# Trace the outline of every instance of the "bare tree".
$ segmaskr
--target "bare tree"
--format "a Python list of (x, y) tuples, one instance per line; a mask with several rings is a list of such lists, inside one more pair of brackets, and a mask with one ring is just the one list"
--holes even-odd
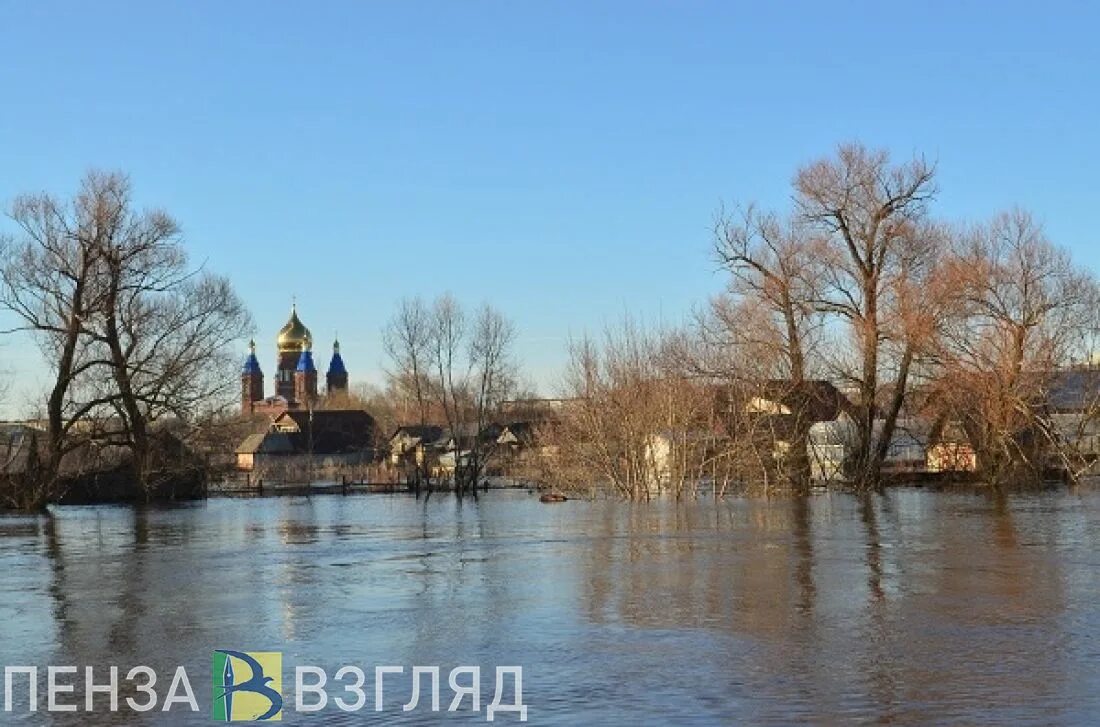
[[(420, 298), (406, 298), (400, 302), (397, 310), (383, 331), (383, 344), (391, 364), (388, 374), (391, 390), (399, 402), (398, 410), (402, 424), (414, 423), (422, 427), (427, 425), (434, 400), (434, 394), (431, 384), (431, 348), (433, 340), (433, 315)], [(412, 483), (418, 490), (423, 483), (430, 487), (430, 462), (427, 457), (413, 457)], [(411, 402), (412, 414), (407, 411)]]
[(629, 319), (607, 329), (599, 341), (586, 337), (571, 343), (569, 363), (564, 384), (569, 405), (561, 411), (555, 422), (540, 433), (540, 443), (555, 453), (552, 470), (545, 472), (556, 487), (591, 494), (607, 491), (628, 499), (648, 499), (654, 494), (669, 492), (678, 497), (693, 494), (703, 478), (723, 479), (724, 448), (719, 446), (721, 428), (718, 419), (716, 390), (683, 363), (694, 360), (696, 353), (684, 350), (695, 342), (680, 332), (653, 333)]
[(435, 378), (433, 383), (440, 400), (445, 419), (453, 435), (457, 436), (467, 421), (468, 381), (470, 370), (462, 361), (466, 322), (465, 315), (460, 304), (447, 292), (435, 300), (432, 311), (429, 353)]
[(516, 386), (515, 365), (511, 358), (511, 350), (516, 336), (515, 325), (490, 305), (485, 304), (478, 311), (473, 322), (468, 345), (468, 356), (472, 373), (471, 392), (473, 399), (473, 428), (477, 433), (464, 469), (464, 474), (468, 484), (475, 488), (486, 467), (488, 458), (493, 453), (493, 443), (484, 441), (484, 435), (501, 403)]
[(455, 457), (455, 486), (458, 493), (475, 492), (494, 448), (487, 431), (497, 407), (515, 384), (514, 365), (509, 355), (515, 336), (514, 326), (488, 304), (482, 307), (471, 324), (461, 306), (450, 294), (443, 294), (434, 303), (432, 334), (429, 350), (435, 375), (434, 388), (438, 393), (446, 421), (456, 444)]
[(109, 361), (115, 396), (112, 402), (119, 424), (109, 435), (131, 449), (135, 477), (147, 491), (155, 486), (150, 427), (167, 416), (185, 422), (229, 406), (234, 388), (232, 344), (248, 332), (252, 319), (227, 279), (191, 267), (180, 239), (179, 225), (165, 212), (156, 210), (138, 213), (132, 209), (130, 180), (122, 174), (91, 174), (88, 180), (108, 232), (96, 239), (105, 287), (102, 311), (84, 320), (84, 331)]
[(794, 424), (784, 473), (796, 490), (807, 491), (811, 474), (808, 448), (811, 419), (806, 392), (815, 353), (820, 358), (820, 333), (824, 320), (819, 303), (823, 296), (824, 257), (821, 243), (799, 219), (783, 220), (774, 214), (763, 214), (750, 206), (736, 219), (721, 215), (715, 228), (715, 249), (718, 260), (731, 276), (728, 296), (714, 300), (703, 328), (704, 337), (723, 339), (723, 344), (751, 350), (758, 366), (734, 368), (735, 375), (727, 378), (729, 386), (737, 390), (769, 388), (774, 391), (781, 382), (790, 394), (782, 398), (790, 402), (803, 401), (790, 413)]
[(1095, 276), (1076, 267), (1067, 253), (1050, 242), (1034, 219), (1024, 211), (1012, 210), (964, 235), (952, 264), (952, 279), (956, 281), (960, 313), (946, 332), (941, 349), (941, 366), (935, 397), (939, 416), (960, 422), (975, 451), (982, 477), (993, 484), (1038, 478), (1050, 456), (1064, 455), (1066, 442), (1061, 439), (1048, 410), (1050, 390), (1060, 370), (1088, 356), (1083, 348), (1094, 333), (1100, 294)]
[(796, 177), (796, 204), (802, 220), (825, 239), (827, 291), (819, 302), (821, 309), (839, 316), (847, 325), (856, 353), (854, 367), (837, 372), (856, 386), (856, 444), (848, 469), (858, 487), (877, 486), (910, 382), (913, 362), (927, 342), (919, 336), (923, 326), (906, 327), (911, 321), (903, 314), (915, 310), (911, 295), (915, 281), (931, 279), (930, 271), (942, 246), (942, 238), (928, 220), (927, 205), (935, 193), (934, 168), (921, 158), (894, 166), (885, 151), (871, 151), (858, 144), (842, 145), (834, 158), (823, 159), (800, 169)]
[(3, 267), (0, 273), (0, 306), (14, 315), (17, 325), (8, 332), (25, 331), (32, 333), (53, 373), (45, 404), (47, 429), (39, 480), (28, 484), (19, 506), (31, 509), (41, 508), (55, 494), (62, 456), (79, 444), (70, 434), (92, 413), (115, 400), (113, 392), (83, 400), (76, 399), (77, 380), (104, 362), (83, 335), (85, 322), (103, 309), (106, 288), (102, 278), (102, 248), (97, 242), (110, 232), (109, 221), (95, 187), (95, 180), (88, 177), (77, 197), (67, 204), (45, 194), (20, 196), (14, 203), (10, 215), (22, 233), (19, 239), (6, 241)]
[(432, 338), (432, 318), (431, 313), (420, 298), (406, 298), (399, 303), (398, 308), (383, 332), (383, 345), (391, 364), (388, 376), (396, 394), (405, 402), (411, 402), (414, 408), (410, 421), (423, 425), (427, 424), (431, 402), (429, 357)]
[[(162, 211), (137, 212), (132, 209), (129, 179), (122, 175), (91, 172), (85, 177), (80, 194), (68, 205), (45, 195), (19, 198), (12, 215), (25, 234), (4, 271), (0, 303), (21, 321), (19, 329), (34, 333), (56, 376), (47, 401), (48, 441), (43, 480), (48, 499), (64, 452), (80, 444), (71, 434), (76, 430), (130, 448), (136, 481), (148, 488), (152, 453), (150, 426), (169, 415), (185, 423), (218, 411), (234, 389), (231, 344), (249, 330), (250, 316), (226, 279), (189, 267), (176, 222)], [(87, 421), (95, 414), (96, 427)]]
[[(455, 488), (458, 493), (474, 492), (486, 469), (492, 453), (489, 431), (501, 403), (515, 386), (516, 367), (510, 353), (516, 333), (513, 324), (490, 305), (482, 306), (471, 321), (453, 295), (445, 294), (436, 299), (430, 308), (417, 299), (403, 301), (384, 332), (386, 349), (392, 365), (389, 374), (391, 385), (401, 398), (415, 402), (415, 420), (423, 426), (437, 416), (445, 423), (455, 443)], [(418, 481), (427, 478), (429, 463), (426, 458), (417, 468)]]
[(657, 378), (647, 335), (628, 320), (619, 331), (608, 330), (601, 345), (588, 337), (572, 343), (566, 381), (568, 395), (576, 401), (558, 428), (559, 440), (553, 444), (558, 448), (562, 466), (557, 473), (560, 485), (570, 489), (595, 492), (602, 487), (608, 487), (621, 496), (633, 499), (647, 498), (657, 478), (655, 463), (647, 450), (659, 426), (653, 386)]

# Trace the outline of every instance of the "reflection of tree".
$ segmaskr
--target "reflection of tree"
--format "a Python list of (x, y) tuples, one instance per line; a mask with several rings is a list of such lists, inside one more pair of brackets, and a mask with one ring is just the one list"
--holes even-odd
[(874, 496), (870, 494), (863, 494), (859, 500), (859, 514), (866, 533), (866, 562), (868, 574), (868, 586), (873, 600), (881, 600), (884, 596), (882, 581), (883, 572), (881, 548), (875, 510)]
[(664, 503), (646, 505), (608, 504), (602, 508), (584, 554), (582, 577), (583, 609), (595, 621), (621, 621), (642, 627), (671, 628), (704, 626), (747, 631), (763, 635), (783, 633), (814, 612), (816, 596), (811, 503), (806, 500), (779, 500), (772, 503), (734, 504)]
[[(918, 496), (900, 491), (859, 503), (865, 535), (868, 598), (863, 616), (867, 632), (854, 660), (861, 683), (867, 684), (867, 698), (894, 719), (905, 721), (969, 721), (977, 714), (1000, 721), (995, 714), (1018, 720), (1022, 710), (1047, 698), (1063, 679), (1061, 657), (1049, 646), (1050, 631), (1065, 608), (1059, 563), (1044, 549), (1022, 549), (1012, 506), (1003, 496), (994, 495), (988, 506), (971, 498), (939, 494)], [(897, 518), (884, 530), (881, 516), (891, 514)], [(1004, 679), (1008, 673), (1040, 677), (1024, 679)], [(973, 705), (975, 694), (983, 695), (980, 706)]]
[[(941, 714), (965, 718), (968, 695), (989, 694), (1017, 707), (1045, 697), (1062, 682), (1062, 658), (1049, 648), (1052, 620), (1065, 610), (1060, 571), (1047, 548), (1023, 548), (1019, 512), (1004, 497), (974, 509), (973, 499), (915, 491), (853, 497), (835, 496), (775, 501), (734, 501), (717, 505), (658, 503), (641, 506), (614, 503), (600, 506), (587, 523), (579, 577), (583, 612), (591, 623), (645, 629), (659, 639), (667, 632), (705, 628), (733, 639), (697, 656), (738, 683), (786, 704), (808, 705), (808, 714), (833, 714), (852, 708), (887, 719), (930, 720)], [(1029, 512), (1029, 538), (1052, 538), (1050, 517)], [(1032, 673), (1031, 661), (1048, 678), (1023, 685), (1003, 678), (1006, 669), (1019, 674)]]
[[(889, 500), (876, 494), (864, 493), (859, 496), (857, 508), (863, 529), (864, 564), (867, 574), (866, 628), (868, 633), (867, 645), (855, 662), (874, 703), (886, 709), (897, 703), (901, 686), (895, 669), (896, 655), (894, 651), (898, 645), (894, 640), (896, 627), (892, 618), (893, 603), (887, 597), (886, 576), (887, 570), (884, 561), (883, 535), (880, 531), (878, 507), (886, 510)], [(896, 589), (891, 589), (891, 595), (896, 595)]]
[[(612, 502), (525, 509), (507, 498), (375, 500), (362, 510), (354, 497), (210, 504), (206, 509), (66, 510), (36, 527), (53, 603), (55, 653), (34, 654), (39, 663), (150, 664), (159, 672), (181, 662), (203, 673), (210, 648), (237, 645), (286, 649), (299, 657), (358, 664), (515, 663), (531, 665), (532, 693), (563, 672), (606, 660), (606, 671), (552, 684), (571, 699), (591, 695), (592, 680), (636, 691), (663, 686), (689, 695), (744, 700), (757, 708), (752, 721), (835, 721), (851, 711), (882, 722), (971, 721), (980, 713), (1002, 722), (1089, 687), (1067, 664), (1086, 652), (1066, 639), (1077, 634), (1066, 601), (1089, 597), (1088, 570), (1063, 570), (1064, 526), (1084, 527), (1077, 514), (1044, 500), (893, 491), (882, 496), (635, 504)], [(694, 669), (713, 678), (707, 685), (694, 682)]]
[[(54, 604), (55, 639), (50, 653), (37, 653), (34, 660), (41, 664), (93, 665), (98, 683), (106, 683), (108, 665), (119, 666), (122, 677), (131, 666), (148, 665), (169, 679), (177, 664), (196, 668), (207, 650), (206, 644), (195, 644), (194, 637), (210, 619), (208, 596), (197, 583), (202, 580), (200, 567), (196, 568), (193, 537), (193, 510), (154, 510), (140, 507), (131, 509), (107, 508), (90, 511), (63, 511), (44, 520), (42, 538), (52, 575), (49, 592)], [(83, 704), (83, 672), (73, 681), (77, 691), (63, 703)], [(120, 697), (136, 696), (132, 683), (120, 678)], [(105, 703), (105, 697), (96, 697), (97, 704)]]
[[(290, 499), (282, 501), (277, 531), (281, 547), (276, 554), (277, 561), (275, 586), (278, 602), (278, 620), (280, 624), (280, 639), (289, 643), (308, 638), (311, 620), (315, 618), (318, 605), (313, 587), (318, 577), (316, 570), (318, 566), (316, 555), (312, 547), (319, 542), (319, 531), (317, 505), (312, 497)], [(256, 584), (257, 588), (264, 588), (264, 579), (260, 578)]]
[(799, 590), (797, 605), (798, 613), (805, 619), (813, 618), (817, 591), (814, 579), (814, 554), (812, 524), (812, 511), (810, 499), (806, 497), (796, 497), (791, 500), (795, 558), (794, 577)]
[(52, 577), (49, 593), (54, 600), (53, 617), (58, 624), (64, 623), (67, 619), (68, 605), (64, 590), (61, 586), (63, 574), (63, 569), (57, 519), (53, 514), (48, 514), (44, 519), (42, 529), (42, 535), (45, 541), (46, 552), (49, 557), (49, 561)]

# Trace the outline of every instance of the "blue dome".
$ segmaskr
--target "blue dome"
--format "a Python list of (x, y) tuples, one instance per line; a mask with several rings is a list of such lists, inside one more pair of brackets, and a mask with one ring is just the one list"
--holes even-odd
[(255, 345), (254, 341), (250, 341), (250, 353), (244, 363), (242, 371), (243, 374), (262, 374), (261, 368), (255, 353)]
[(333, 346), (333, 354), (328, 368), (327, 375), (340, 374), (348, 374), (340, 352), (340, 345), (338, 340), (335, 340)]
[(296, 370), (300, 372), (316, 372), (311, 350), (307, 348), (303, 348), (297, 364)]

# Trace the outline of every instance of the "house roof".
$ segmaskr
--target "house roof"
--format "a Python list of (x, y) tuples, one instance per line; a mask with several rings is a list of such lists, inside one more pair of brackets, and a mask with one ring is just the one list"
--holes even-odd
[(262, 433), (249, 435), (236, 449), (236, 454), (288, 454), (295, 451), (295, 447), (290, 435), (282, 432), (266, 432)]
[(447, 430), (445, 438), (448, 442), (460, 448), (468, 448), (476, 438), (484, 442), (494, 442), (499, 437), (503, 430), (503, 425), (490, 423), (480, 428), (476, 422), (467, 422), (457, 426), (452, 430)]
[(956, 420), (951, 420), (938, 423), (931, 428), (928, 441), (938, 444), (965, 444), (969, 443), (969, 438), (962, 423)]
[(375, 446), (376, 427), (374, 419), (367, 411), (355, 409), (345, 410), (289, 410), (280, 414), (274, 421), (278, 425), (293, 422), (297, 431), (290, 433), (296, 451), (309, 452), (311, 443), (314, 454), (336, 454), (363, 450)]
[(505, 439), (511, 439), (520, 444), (526, 445), (531, 443), (535, 437), (535, 427), (533, 423), (528, 421), (511, 422), (504, 425), (498, 437), (498, 442)]
[(414, 440), (424, 444), (432, 444), (441, 440), (445, 435), (447, 430), (442, 426), (436, 425), (409, 425), (398, 427), (388, 440), (392, 442), (399, 437), (403, 437)]
[(762, 394), (767, 399), (780, 403), (791, 410), (792, 414), (803, 411), (810, 421), (819, 422), (832, 421), (851, 406), (846, 397), (828, 380), (808, 380), (798, 384), (788, 380), (771, 380), (764, 383)]
[(1056, 372), (1051, 380), (1048, 397), (1049, 404), (1057, 411), (1081, 411), (1100, 406), (1100, 368), (1090, 367)]

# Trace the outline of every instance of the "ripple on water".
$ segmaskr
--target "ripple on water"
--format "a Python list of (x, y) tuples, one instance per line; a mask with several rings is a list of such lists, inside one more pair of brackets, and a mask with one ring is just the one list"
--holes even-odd
[[(207, 674), (212, 647), (284, 650), (288, 663), (360, 664), (484, 665), (485, 702), (493, 695), (492, 666), (522, 664), (532, 724), (712, 724), (864, 721), (994, 723), (1086, 721), (1100, 709), (1100, 527), (1100, 497), (1089, 491), (1003, 498), (903, 490), (868, 499), (826, 494), (806, 501), (758, 500), (638, 505), (575, 502), (553, 509), (522, 493), (492, 493), (474, 502), (435, 495), (427, 502), (403, 496), (226, 499), (173, 508), (59, 508), (48, 518), (0, 518), (0, 569), (5, 579), (0, 602), (0, 656), (5, 663), (186, 666)], [(385, 717), (394, 724), (436, 724), (439, 714), (400, 711), (403, 693)], [(324, 724), (358, 724), (362, 715), (326, 714)], [(72, 724), (110, 724), (99, 712), (70, 718)], [(484, 723), (483, 714), (455, 716), (457, 722)]]

